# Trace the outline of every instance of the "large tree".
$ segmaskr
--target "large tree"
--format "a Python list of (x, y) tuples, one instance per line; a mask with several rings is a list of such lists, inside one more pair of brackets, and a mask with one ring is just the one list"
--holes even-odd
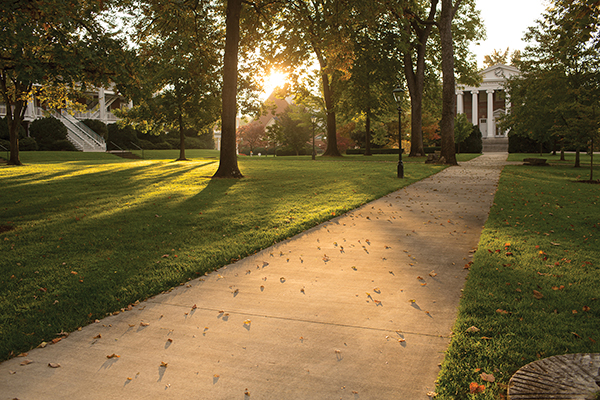
[(346, 120), (359, 121), (364, 121), (364, 131), (365, 155), (371, 155), (371, 142), (372, 122), (387, 120), (398, 114), (394, 110), (391, 89), (398, 84), (399, 72), (402, 68), (402, 60), (397, 57), (397, 44), (393, 25), (385, 18), (385, 14), (377, 15), (374, 4), (370, 3), (361, 9), (367, 13), (359, 19), (357, 17), (351, 36), (353, 46), (354, 60), (350, 69), (350, 78), (341, 82), (340, 113)]
[[(79, 96), (88, 85), (105, 85), (118, 82), (120, 89), (124, 88), (123, 84), (134, 77), (134, 58), (131, 53), (125, 50), (126, 46), (105, 29), (100, 20), (103, 13), (107, 13), (114, 4), (109, 0), (102, 2), (91, 0), (48, 0), (44, 1), (12, 0), (3, 2), (0, 23), (2, 30), (0, 37), (0, 92), (7, 111), (7, 121), (9, 126), (11, 155), (8, 164), (20, 165), (18, 138), (18, 129), (23, 122), (27, 105), (38, 88), (61, 95), (47, 98), (59, 103), (65, 103), (70, 96)], [(61, 89), (52, 91), (52, 87)]]
[[(575, 148), (580, 149), (590, 146), (597, 139), (600, 120), (600, 8), (600, 0), (584, 1), (554, 0), (548, 10), (538, 22), (537, 26), (531, 27), (525, 37), (531, 44), (525, 48), (519, 66), (523, 74), (508, 81), (512, 102), (511, 113), (507, 119), (507, 126), (516, 128), (517, 133), (525, 134), (540, 141), (548, 141), (552, 136), (561, 137)], [(516, 118), (529, 112), (530, 118), (522, 120)], [(532, 115), (529, 110), (534, 110), (538, 112)]]
[(353, 46), (350, 35), (356, 2), (349, 0), (324, 0), (320, 1), (310, 0), (291, 0), (286, 2), (277, 21), (279, 28), (276, 32), (277, 38), (275, 42), (276, 48), (273, 52), (278, 54), (285, 64), (296, 66), (310, 64), (315, 58), (319, 66), (321, 88), (326, 112), (327, 146), (324, 156), (341, 156), (337, 146), (336, 112), (340, 97), (340, 82), (350, 77), (350, 68), (354, 59)]
[(149, 0), (140, 4), (136, 25), (138, 50), (143, 66), (143, 95), (132, 109), (121, 113), (126, 123), (130, 122), (144, 130), (152, 130), (160, 132), (175, 130), (179, 132), (180, 142), (180, 151), (179, 160), (185, 160), (185, 133), (187, 129), (203, 130), (211, 128), (219, 118), (220, 106), (220, 87), (218, 83), (222, 37), (222, 29), (216, 16), (217, 11), (211, 2), (200, 2), (193, 0), (185, 0), (177, 4), (167, 0)]

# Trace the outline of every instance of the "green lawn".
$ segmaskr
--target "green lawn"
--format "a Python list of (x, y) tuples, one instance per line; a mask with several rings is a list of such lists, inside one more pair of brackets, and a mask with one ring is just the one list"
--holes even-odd
[(396, 162), (390, 156), (321, 158), (314, 162), (308, 157), (240, 157), (239, 162), (244, 179), (210, 179), (218, 167), (217, 152), (209, 150), (191, 150), (186, 153), (191, 161), (173, 163), (178, 151), (145, 151), (146, 160), (124, 160), (108, 154), (84, 153), (21, 152), (22, 167), (0, 166), (0, 280), (0, 360), (55, 338), (60, 331), (71, 331), (96, 319), (250, 254), (340, 214), (441, 170), (443, 166), (423, 164), (423, 159), (406, 159), (405, 180), (396, 179)]
[[(589, 164), (577, 170), (569, 163), (547, 167), (508, 166), (503, 171), (495, 201), (473, 260), (454, 328), (454, 335), (440, 373), (437, 399), (505, 399), (509, 379), (521, 366), (538, 359), (560, 354), (584, 352), (600, 352), (600, 185), (575, 182), (581, 176), (586, 180), (589, 173)], [(473, 382), (486, 387), (484, 393), (470, 394), (469, 386)], [(493, 374), (495, 383), (483, 380), (481, 373)], [(522, 159), (525, 155), (510, 155), (513, 160)], [(595, 167), (595, 175), (600, 177), (600, 167)], [(589, 162), (589, 157), (582, 156), (582, 162)]]

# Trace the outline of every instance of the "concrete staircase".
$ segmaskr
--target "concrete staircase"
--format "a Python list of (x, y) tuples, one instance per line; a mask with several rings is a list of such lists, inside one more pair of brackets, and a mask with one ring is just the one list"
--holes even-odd
[(482, 152), (485, 154), (488, 153), (496, 153), (500, 152), (507, 153), (508, 151), (508, 137), (500, 137), (498, 138), (482, 138), (483, 146)]
[(61, 112), (57, 112), (54, 116), (60, 120), (67, 127), (67, 139), (79, 150), (85, 152), (106, 152), (106, 143), (104, 139), (80, 121), (78, 120), (67, 112), (63, 110)]

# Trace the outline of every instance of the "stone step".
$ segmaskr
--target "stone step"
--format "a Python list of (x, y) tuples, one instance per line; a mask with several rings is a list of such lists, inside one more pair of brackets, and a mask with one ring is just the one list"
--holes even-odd
[(483, 146), (482, 152), (485, 153), (504, 152), (508, 152), (508, 138), (484, 138), (482, 142)]

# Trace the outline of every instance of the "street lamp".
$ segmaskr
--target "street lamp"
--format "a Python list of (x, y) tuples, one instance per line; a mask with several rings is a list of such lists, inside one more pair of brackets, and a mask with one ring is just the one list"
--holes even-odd
[(312, 160), (315, 160), (316, 158), (315, 143), (315, 130), (316, 116), (311, 116), (312, 130)]
[(397, 174), (398, 178), (404, 178), (404, 168), (402, 158), (402, 153), (401, 126), (402, 106), (402, 102), (404, 91), (400, 85), (393, 89), (392, 93), (397, 105), (398, 112), (399, 126), (398, 131), (399, 131), (398, 135), (399, 141), (399, 159), (397, 169)]

